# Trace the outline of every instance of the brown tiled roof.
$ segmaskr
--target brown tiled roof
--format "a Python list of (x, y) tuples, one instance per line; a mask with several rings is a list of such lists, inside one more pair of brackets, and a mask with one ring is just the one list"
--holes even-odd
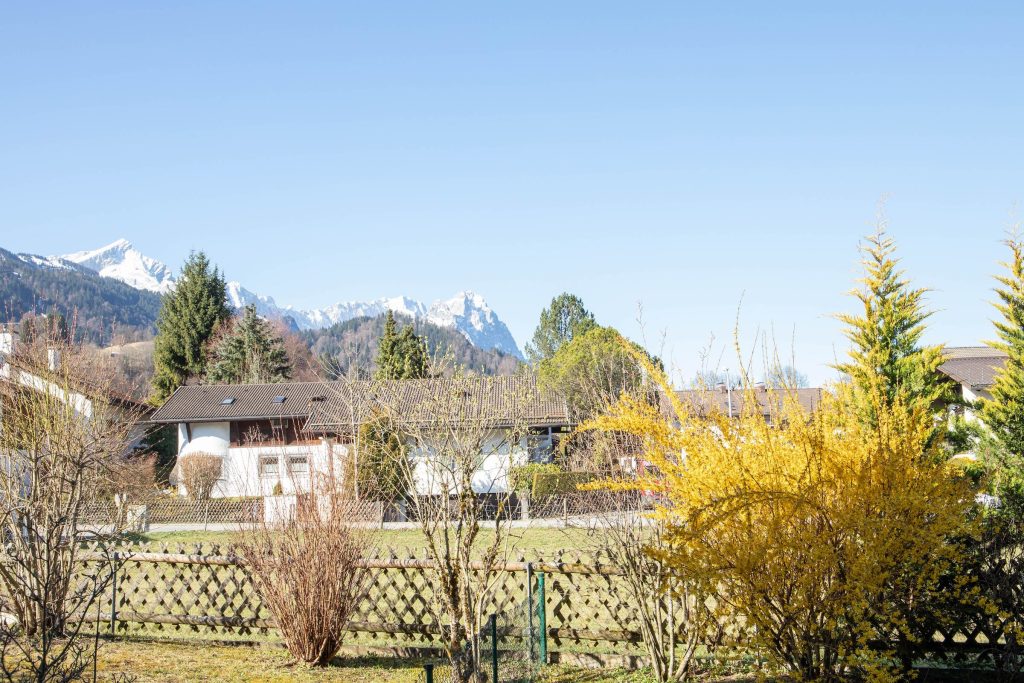
[(974, 390), (982, 390), (991, 386), (994, 382), (995, 374), (1005, 363), (1006, 355), (1003, 351), (986, 346), (976, 347), (945, 347), (943, 351), (947, 359), (939, 368), (941, 372), (960, 384), (965, 385)]
[[(457, 380), (437, 379), (382, 382), (368, 381), (349, 381), (230, 385), (196, 385), (179, 387), (150, 420), (159, 423), (222, 421), (279, 417), (308, 418), (307, 428), (317, 431), (328, 431), (365, 418), (376, 401), (384, 401), (401, 413), (414, 414), (430, 403), (444, 402), (453, 407), (452, 392), (459, 391), (469, 401), (458, 409), (460, 416), (481, 415), (494, 422), (498, 416), (505, 415), (535, 426), (568, 424), (568, 412), (564, 400), (550, 392), (540, 390), (532, 376), (501, 376)], [(284, 403), (274, 403), (276, 396), (285, 396)], [(235, 398), (231, 404), (223, 404), (225, 398)]]
[(438, 379), (383, 382), (333, 382), (328, 400), (315, 406), (307, 426), (310, 431), (332, 431), (359, 423), (378, 405), (384, 404), (408, 420), (435, 420), (446, 411), (453, 420), (483, 420), (495, 426), (518, 423), (535, 426), (566, 425), (570, 423), (566, 402), (553, 392), (541, 390), (532, 375), (518, 376), (501, 376), (454, 380)]
[[(759, 387), (754, 387), (747, 393), (742, 389), (733, 389), (731, 393), (732, 415), (737, 416), (743, 414), (748, 393), (755, 397), (760, 415), (768, 417), (777, 412), (786, 396), (794, 395), (801, 406), (808, 411), (814, 410), (820, 403), (823, 391), (821, 388), (801, 388), (790, 390), (774, 391)], [(712, 412), (729, 413), (730, 394), (724, 390), (709, 389), (705, 390), (687, 390), (677, 391), (676, 394), (683, 403), (689, 405), (698, 415), (706, 415)]]
[[(246, 419), (259, 419), (275, 417), (309, 417), (311, 400), (316, 396), (327, 398), (330, 383), (321, 382), (220, 385), (188, 385), (179, 387), (153, 415), (150, 421), (160, 423), (217, 421)], [(276, 396), (285, 396), (284, 403), (274, 403)], [(224, 400), (233, 397), (233, 402), (225, 405)]]

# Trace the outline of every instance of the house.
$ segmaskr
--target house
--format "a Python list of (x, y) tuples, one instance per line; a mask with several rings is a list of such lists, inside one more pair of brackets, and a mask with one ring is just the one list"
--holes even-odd
[(995, 381), (996, 374), (1003, 366), (1007, 357), (1004, 351), (987, 346), (974, 346), (970, 347), (946, 347), (942, 350), (947, 360), (939, 367), (939, 372), (955, 384), (957, 397), (962, 404), (964, 415), (970, 419), (973, 415), (972, 405), (977, 401), (991, 398), (989, 391)]
[[(177, 425), (179, 458), (171, 477), (181, 494), (187, 493), (181, 468), (191, 455), (203, 454), (221, 459), (220, 476), (213, 490), (213, 497), (262, 496), (307, 492), (317, 477), (327, 477), (340, 484), (348, 457), (359, 457), (354, 448), (359, 426), (373, 417), (375, 408), (386, 403), (391, 410), (410, 419), (419, 413), (426, 419), (465, 419), (469, 416), (486, 414), (490, 434), (482, 449), (473, 481), (474, 491), (496, 493), (507, 491), (509, 468), (522, 463), (549, 460), (560, 435), (571, 430), (566, 404), (561, 398), (538, 388), (533, 376), (504, 376), (461, 380), (433, 379), (384, 382), (352, 381), (227, 385), (190, 385), (180, 387), (151, 418), (152, 423)], [(418, 493), (435, 493), (439, 484), (430, 476), (429, 454), (418, 454), (414, 482)], [(422, 410), (431, 400), (458, 391), (451, 417)], [(503, 444), (514, 423), (528, 431), (515, 444)]]
[(732, 388), (722, 385), (712, 389), (676, 390), (676, 395), (682, 403), (696, 414), (701, 416), (716, 413), (731, 417), (738, 417), (744, 414), (748, 408), (747, 402), (752, 398), (755, 403), (754, 409), (770, 423), (781, 408), (786, 397), (794, 397), (804, 410), (813, 411), (821, 401), (823, 392), (822, 388), (802, 388), (779, 390), (770, 389), (765, 384), (755, 384), (747, 390)]
[[(61, 377), (62, 351), (56, 347), (46, 349), (45, 360), (35, 358), (34, 354), (23, 352), (18, 334), (11, 329), (0, 328), (0, 382), (12, 383), (30, 390), (50, 392), (54, 395), (58, 395), (85, 419), (90, 419), (96, 412), (96, 401), (102, 401), (112, 406), (119, 415), (134, 422), (128, 438), (130, 451), (141, 446), (150, 429), (143, 421), (154, 411), (150, 405), (129, 395), (114, 392), (110, 387), (96, 385), (84, 376)], [(75, 368), (63, 367), (70, 372)], [(75, 387), (72, 392), (67, 387)]]

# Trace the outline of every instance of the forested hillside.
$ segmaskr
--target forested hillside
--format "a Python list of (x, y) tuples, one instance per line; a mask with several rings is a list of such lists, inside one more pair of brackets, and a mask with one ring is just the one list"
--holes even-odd
[[(327, 363), (335, 376), (368, 376), (373, 373), (379, 338), (383, 333), (385, 316), (355, 318), (322, 330), (303, 331), (300, 336), (309, 344), (314, 355)], [(446, 358), (448, 365), (461, 366), (472, 372), (490, 375), (515, 373), (521, 363), (515, 356), (494, 350), (483, 350), (474, 346), (457, 330), (438, 326), (420, 321), (416, 323), (416, 333), (426, 338), (429, 354), (436, 359)], [(395, 316), (401, 326), (410, 324), (411, 319), (401, 316)]]
[(34, 263), (30, 257), (22, 257), (0, 248), (0, 322), (18, 322), (27, 313), (45, 314), (56, 310), (72, 322), (78, 338), (84, 341), (104, 345), (115, 339), (131, 341), (149, 338), (155, 333), (155, 323), (160, 305), (160, 295), (137, 289), (79, 266), (65, 262), (58, 267)]

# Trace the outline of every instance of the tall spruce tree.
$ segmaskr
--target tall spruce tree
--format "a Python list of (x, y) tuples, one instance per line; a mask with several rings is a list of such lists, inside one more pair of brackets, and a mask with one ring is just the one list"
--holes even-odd
[(430, 376), (430, 360), (425, 340), (416, 334), (411, 324), (404, 327), (399, 331), (393, 313), (389, 310), (386, 315), (384, 332), (379, 342), (378, 349), (376, 378), (386, 380), (409, 379), (422, 379)]
[(191, 377), (205, 376), (207, 365), (206, 347), (218, 326), (232, 315), (227, 303), (225, 279), (203, 252), (193, 252), (185, 263), (175, 289), (164, 296), (158, 318), (154, 352), (153, 401), (160, 404), (179, 386), (183, 384)]
[(237, 383), (273, 383), (285, 381), (291, 378), (292, 364), (286, 351), (283, 339), (275, 334), (270, 324), (258, 315), (254, 305), (248, 305), (244, 310), (243, 314), (232, 323), (230, 328), (212, 348), (206, 381), (214, 384)]
[(848, 361), (833, 366), (848, 376), (856, 390), (866, 417), (873, 419), (877, 402), (890, 407), (897, 399), (928, 408), (938, 405), (939, 400), (950, 399), (948, 385), (939, 377), (938, 368), (944, 360), (941, 346), (927, 346), (920, 344), (926, 321), (931, 314), (924, 306), (924, 298), (929, 290), (912, 287), (898, 266), (894, 243), (881, 225), (874, 235), (869, 236), (861, 247), (864, 276), (857, 281), (862, 285), (851, 293), (864, 307), (860, 314), (841, 314), (836, 317), (846, 325), (844, 332), (852, 344)]
[[(1017, 488), (1024, 484), (1024, 244), (1015, 238), (1006, 241), (1011, 253), (1010, 260), (1003, 264), (1007, 272), (995, 278), (1000, 286), (995, 290), (999, 300), (994, 304), (1000, 314), (1000, 319), (994, 322), (998, 339), (990, 345), (1007, 353), (1006, 362), (996, 374), (994, 383), (990, 390), (991, 399), (981, 401), (980, 416), (995, 441), (1001, 466), (1000, 478), (1012, 481)], [(1012, 483), (1006, 480), (1003, 485)]]
[(530, 342), (526, 348), (527, 355), (531, 363), (535, 366), (546, 360), (552, 359), (561, 346), (584, 334), (597, 326), (594, 316), (585, 307), (581, 299), (573, 294), (563, 293), (552, 299), (550, 307), (542, 310), (539, 323)]

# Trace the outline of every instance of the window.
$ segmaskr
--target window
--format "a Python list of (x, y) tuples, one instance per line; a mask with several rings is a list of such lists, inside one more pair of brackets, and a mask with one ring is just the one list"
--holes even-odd
[(527, 449), (530, 461), (544, 463), (550, 461), (553, 451), (553, 438), (547, 428), (533, 430), (527, 435), (526, 442)]
[(304, 456), (290, 456), (288, 459), (289, 472), (293, 475), (304, 475), (309, 473), (309, 467), (308, 458)]
[(231, 405), (236, 401), (235, 397), (226, 397), (221, 401), (221, 405)]
[(274, 397), (273, 402), (275, 404), (282, 404), (285, 402), (286, 398), (285, 396), (280, 395)]
[(279, 473), (279, 462), (277, 456), (261, 456), (259, 460), (259, 473), (261, 477), (277, 476)]

